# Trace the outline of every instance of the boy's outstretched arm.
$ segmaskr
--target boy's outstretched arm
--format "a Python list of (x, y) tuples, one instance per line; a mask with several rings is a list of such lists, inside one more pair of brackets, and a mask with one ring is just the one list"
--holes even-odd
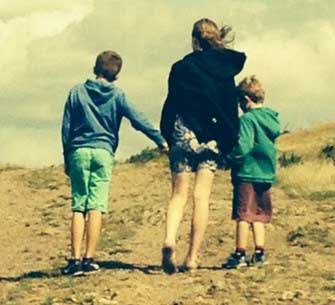
[(242, 117), (240, 121), (240, 125), (239, 138), (238, 142), (231, 152), (227, 157), (227, 158), (231, 163), (236, 164), (243, 162), (244, 157), (253, 149), (254, 145), (254, 133), (253, 122), (249, 119), (245, 117)]
[(167, 144), (165, 140), (162, 136), (159, 130), (155, 129), (153, 126), (144, 115), (143, 113), (139, 112), (136, 108), (132, 103), (128, 101), (124, 93), (123, 93), (120, 99), (122, 110), (122, 115), (129, 119), (132, 125), (135, 129), (140, 131), (153, 141), (155, 142), (158, 147), (164, 151), (168, 149)]
[(68, 174), (68, 150), (70, 142), (71, 124), (71, 115), (69, 99), (68, 99), (65, 105), (64, 110), (62, 124), (62, 131), (61, 129), (62, 137), (63, 156), (64, 158), (64, 169), (67, 176)]

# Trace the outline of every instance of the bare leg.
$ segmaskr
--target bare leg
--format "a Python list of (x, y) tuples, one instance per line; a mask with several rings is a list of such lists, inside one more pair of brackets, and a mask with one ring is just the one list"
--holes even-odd
[(208, 216), (209, 200), (211, 192), (213, 180), (215, 174), (211, 171), (207, 169), (199, 169), (196, 175), (193, 196), (194, 207), (193, 214), (192, 224), (191, 229), (191, 236), (190, 247), (185, 263), (186, 266), (191, 268), (197, 266), (197, 260), (201, 244), (203, 240), (207, 225), (208, 221)]
[(245, 249), (246, 249), (248, 245), (249, 227), (249, 223), (245, 221), (238, 221), (236, 224), (236, 248)]
[(88, 213), (87, 231), (86, 250), (85, 257), (90, 258), (94, 257), (95, 252), (99, 239), (101, 227), (102, 217), (101, 211), (91, 210)]
[(167, 212), (166, 225), (166, 235), (164, 245), (166, 247), (170, 247), (174, 248), (176, 243), (176, 239), (178, 230), (183, 214), (184, 207), (187, 201), (189, 185), (190, 178), (191, 174), (186, 172), (181, 173), (173, 174), (172, 181), (172, 196), (169, 203)]
[(265, 240), (265, 227), (264, 223), (258, 222), (254, 222), (252, 225), (255, 247), (259, 247), (264, 248)]
[(76, 259), (80, 259), (81, 257), (81, 246), (83, 238), (84, 231), (85, 225), (85, 217), (83, 213), (79, 212), (73, 212), (72, 218), (71, 229), (71, 239), (72, 257)]

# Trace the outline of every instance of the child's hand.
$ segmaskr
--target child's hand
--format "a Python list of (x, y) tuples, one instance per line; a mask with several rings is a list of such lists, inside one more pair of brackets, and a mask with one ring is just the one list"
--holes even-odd
[(166, 141), (160, 148), (160, 151), (163, 153), (167, 154), (169, 151), (169, 147)]

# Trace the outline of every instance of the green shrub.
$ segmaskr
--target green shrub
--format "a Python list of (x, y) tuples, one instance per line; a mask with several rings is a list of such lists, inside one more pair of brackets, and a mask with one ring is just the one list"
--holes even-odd
[(287, 238), (288, 242), (295, 242), (301, 238), (305, 236), (305, 232), (303, 228), (299, 226), (298, 228), (294, 230), (289, 232)]
[(145, 163), (151, 160), (158, 158), (158, 157), (160, 154), (159, 149), (155, 148), (155, 149), (147, 147), (139, 153), (134, 155), (129, 158), (126, 162), (131, 163)]
[(53, 166), (49, 166), (41, 169), (36, 169), (22, 175), (21, 178), (27, 186), (33, 189), (44, 189), (55, 190), (59, 189), (62, 185), (67, 183), (67, 181), (62, 179), (63, 177), (62, 173), (58, 167)]
[(288, 154), (284, 153), (278, 158), (279, 163), (281, 167), (288, 167), (293, 165), (302, 163), (302, 157), (292, 152), (293, 153)]
[(317, 223), (310, 223), (306, 225), (297, 227), (295, 230), (289, 232), (287, 236), (287, 240), (290, 244), (294, 246), (305, 247), (312, 246), (314, 245), (318, 247), (321, 245), (326, 248), (333, 247), (334, 243), (331, 236), (330, 231), (328, 227), (322, 227)]
[(320, 155), (325, 158), (330, 159), (335, 163), (335, 144), (327, 144), (326, 146), (321, 149)]
[(13, 171), (18, 170), (24, 169), (24, 167), (13, 165), (2, 165), (4, 166), (0, 166), (0, 173), (3, 172)]
[(319, 201), (326, 200), (330, 199), (335, 198), (335, 191), (315, 191), (317, 192), (312, 192), (309, 197), (310, 200), (315, 201)]

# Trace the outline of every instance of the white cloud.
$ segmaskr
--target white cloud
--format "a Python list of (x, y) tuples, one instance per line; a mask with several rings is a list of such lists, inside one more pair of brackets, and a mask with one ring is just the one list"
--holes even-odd
[[(282, 120), (290, 123), (290, 127), (307, 125), (333, 119), (334, 113), (333, 100), (335, 96), (331, 84), (334, 68), (333, 51), (335, 44), (334, 22), (330, 12), (335, 10), (335, 2), (327, 0), (321, 1), (286, 0), (278, 2), (263, 0), (249, 2), (225, 0), (195, 1), (188, 0), (182, 1), (135, 1), (128, 0), (122, 1), (100, 0), (93, 1), (0, 0), (0, 68), (7, 73), (0, 80), (0, 128), (7, 131), (0, 134), (0, 144), (6, 143), (6, 155), (0, 150), (0, 160), (22, 161), (19, 142), (33, 146), (44, 141), (49, 148), (36, 149), (27, 159), (32, 164), (49, 164), (61, 160), (59, 140), (59, 124), (65, 97), (71, 86), (90, 77), (95, 56), (102, 50), (113, 49), (121, 53), (124, 60), (124, 67), (117, 85), (121, 86), (135, 103), (157, 124), (159, 120), (161, 106), (166, 95), (167, 76), (172, 63), (190, 51), (190, 35), (193, 21), (205, 16), (213, 19), (220, 23), (231, 24), (236, 32), (236, 48), (244, 50), (248, 56), (246, 68), (239, 77), (255, 72), (265, 83), (268, 101), (281, 112)], [(127, 127), (122, 129), (119, 157), (124, 157), (149, 143)]]
[[(7, 72), (6, 77), (1, 79), (0, 84), (3, 86), (7, 86), (18, 78), (20, 78), (25, 71), (30, 59), (29, 56), (29, 45), (38, 39), (45, 39), (60, 34), (69, 26), (80, 21), (92, 11), (92, 1), (72, 1), (69, 3), (63, 2), (63, 6), (58, 5), (56, 6), (48, 5), (36, 12), (32, 12), (23, 16), (15, 16), (6, 20), (0, 20), (0, 51), (1, 55), (0, 64), (0, 69)], [(5, 1), (0, 9), (11, 7), (15, 10), (15, 7), (20, 7), (20, 12), (25, 6), (18, 6), (23, 1), (15, 1), (10, 4)], [(37, 4), (41, 4), (42, 1), (29, 1), (30, 5), (27, 9), (36, 7)]]

